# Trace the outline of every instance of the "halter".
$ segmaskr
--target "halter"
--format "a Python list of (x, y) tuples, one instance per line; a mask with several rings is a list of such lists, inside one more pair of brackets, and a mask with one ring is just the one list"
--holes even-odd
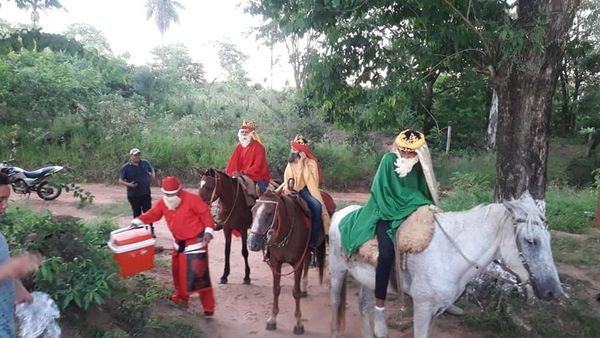
[[(494, 272), (486, 270), (482, 270), (480, 266), (474, 261), (468, 258), (462, 251), (454, 240), (450, 237), (436, 217), (434, 215), (434, 220), (445, 236), (462, 257), (473, 267), (477, 270), (479, 270), (491, 277), (495, 279), (501, 280), (506, 283), (516, 285), (514, 286), (521, 287), (532, 283), (531, 278), (532, 273), (530, 272), (528, 264), (525, 260), (519, 244), (517, 243), (517, 248), (521, 262), (524, 266), (528, 272), (529, 276), (528, 280), (524, 282), (520, 282), (520, 278), (516, 272), (515, 272), (503, 263), (498, 260), (494, 260), (495, 263), (507, 273), (514, 276), (517, 282), (507, 279)], [(513, 226), (513, 233), (516, 239), (517, 228), (518, 228), (517, 224), (524, 223), (514, 219)]]
[[(223, 220), (223, 225), (226, 224), (232, 215), (234, 210), (237, 203), (240, 186), (239, 182), (235, 182), (237, 183), (236, 192), (235, 194), (233, 206), (232, 206), (228, 215), (224, 221)], [(214, 178), (215, 182), (212, 194), (211, 195), (210, 204), (211, 204), (217, 199), (216, 192), (219, 181), (220, 180), (217, 172), (215, 172), (215, 174)]]
[(275, 210), (272, 222), (271, 223), (264, 233), (259, 233), (251, 230), (251, 233), (260, 236), (267, 236), (267, 243), (263, 249), (263, 260), (271, 269), (273, 274), (281, 276), (286, 276), (296, 272), (305, 260), (308, 249), (308, 244), (310, 240), (310, 234), (311, 228), (309, 228), (309, 232), (306, 244), (303, 253), (301, 257), (293, 268), (289, 273), (282, 274), (274, 270), (266, 253), (268, 248), (277, 248), (279, 249), (284, 247), (288, 244), (294, 229), (296, 217), (293, 217), (289, 232), (286, 235), (279, 243), (273, 244), (269, 244), (268, 241), (272, 238), (268, 235), (269, 231), (273, 229), (275, 223), (275, 219), (279, 216), (277, 212), (279, 205), (278, 201), (265, 200), (259, 198), (255, 203), (275, 204)]

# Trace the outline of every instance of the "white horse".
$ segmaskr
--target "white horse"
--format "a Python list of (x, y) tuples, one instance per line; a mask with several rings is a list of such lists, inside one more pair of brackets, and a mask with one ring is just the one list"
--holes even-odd
[[(456, 301), (463, 292), (467, 283), (481, 272), (495, 259), (501, 259), (507, 267), (517, 273), (520, 279), (531, 284), (537, 297), (546, 300), (556, 298), (563, 293), (551, 252), (550, 237), (545, 217), (527, 191), (520, 199), (502, 204), (492, 204), (476, 207), (467, 211), (440, 213), (436, 215), (435, 229), (430, 245), (420, 254), (409, 254), (407, 258), (407, 270), (402, 272), (403, 290), (413, 298), (413, 321), (414, 337), (423, 338), (427, 337), (432, 320)], [(332, 313), (331, 329), (332, 337), (338, 337), (340, 325), (344, 324), (346, 287), (345, 278), (348, 271), (361, 285), (359, 296), (359, 307), (362, 323), (363, 337), (387, 337), (388, 331), (384, 316), (376, 314), (374, 320), (374, 333), (371, 327), (369, 313), (373, 306), (375, 279), (375, 267), (366, 263), (348, 259), (341, 246), (339, 226), (340, 220), (361, 206), (347, 206), (333, 215), (329, 236), (330, 251), (328, 264), (331, 277), (330, 297)]]

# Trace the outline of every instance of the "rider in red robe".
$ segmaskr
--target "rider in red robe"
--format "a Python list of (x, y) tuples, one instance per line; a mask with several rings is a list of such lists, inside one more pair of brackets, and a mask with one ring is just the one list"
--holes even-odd
[(261, 142), (256, 130), (256, 124), (252, 121), (244, 121), (238, 132), (238, 138), (239, 142), (233, 152), (226, 168), (227, 175), (232, 176), (243, 174), (251, 178), (259, 187), (262, 192), (266, 190), (270, 180), (269, 171), (265, 148)]
[(165, 217), (168, 227), (175, 241), (172, 253), (172, 274), (175, 291), (171, 298), (174, 302), (187, 305), (191, 293), (199, 293), (205, 316), (213, 316), (215, 309), (215, 302), (208, 269), (208, 244), (212, 240), (214, 223), (209, 206), (197, 195), (181, 189), (181, 183), (176, 177), (170, 176), (163, 179), (162, 186), (163, 197), (158, 200), (152, 208), (132, 221), (132, 226), (141, 226), (145, 224), (153, 223)]

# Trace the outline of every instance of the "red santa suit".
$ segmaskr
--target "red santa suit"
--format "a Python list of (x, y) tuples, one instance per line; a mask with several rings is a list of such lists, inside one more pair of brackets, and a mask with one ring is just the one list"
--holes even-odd
[(263, 179), (268, 184), (270, 180), (268, 165), (266, 158), (266, 152), (264, 146), (259, 142), (254, 140), (246, 147), (244, 147), (240, 144), (237, 145), (234, 150), (227, 165), (226, 170), (227, 175), (232, 176), (234, 172), (243, 172), (254, 181), (257, 182)]
[[(172, 269), (173, 283), (176, 291), (171, 298), (175, 302), (187, 304), (191, 293), (198, 292), (205, 314), (213, 315), (215, 308), (214, 297), (208, 270), (208, 255), (206, 243), (202, 240), (205, 232), (213, 235), (214, 223), (209, 206), (197, 195), (186, 191), (175, 189), (180, 199), (180, 203), (174, 208), (169, 208), (165, 200), (166, 196), (158, 200), (152, 208), (131, 222), (138, 225), (153, 223), (165, 217), (168, 227), (175, 241), (175, 249), (172, 253)], [(163, 179), (163, 192), (168, 193), (164, 188), (165, 184)]]

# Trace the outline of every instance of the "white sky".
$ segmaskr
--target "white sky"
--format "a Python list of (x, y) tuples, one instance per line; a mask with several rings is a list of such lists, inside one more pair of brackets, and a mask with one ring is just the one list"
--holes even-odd
[[(222, 77), (222, 71), (218, 62), (217, 49), (213, 47), (215, 41), (224, 41), (235, 44), (239, 50), (249, 56), (245, 67), (253, 83), (260, 83), (269, 88), (270, 82), (270, 50), (248, 34), (252, 28), (260, 23), (260, 18), (244, 13), (241, 0), (177, 0), (186, 8), (179, 11), (179, 24), (172, 24), (164, 36), (164, 44), (183, 43), (188, 49), (193, 60), (204, 64), (207, 81)], [(130, 53), (129, 63), (140, 65), (151, 60), (150, 50), (161, 44), (161, 35), (153, 20), (146, 20), (146, 0), (60, 0), (66, 10), (50, 10), (40, 15), (40, 25), (45, 32), (62, 34), (71, 23), (84, 23), (92, 26), (103, 32), (115, 55), (120, 55), (126, 52)], [(279, 47), (275, 52), (274, 58), (280, 60), (273, 70), (273, 88), (284, 88), (287, 79), (290, 87), (294, 83), (291, 67), (284, 47)], [(18, 23), (31, 24), (30, 12), (17, 9), (13, 2), (3, 1), (0, 8), (0, 18), (14, 24)]]

